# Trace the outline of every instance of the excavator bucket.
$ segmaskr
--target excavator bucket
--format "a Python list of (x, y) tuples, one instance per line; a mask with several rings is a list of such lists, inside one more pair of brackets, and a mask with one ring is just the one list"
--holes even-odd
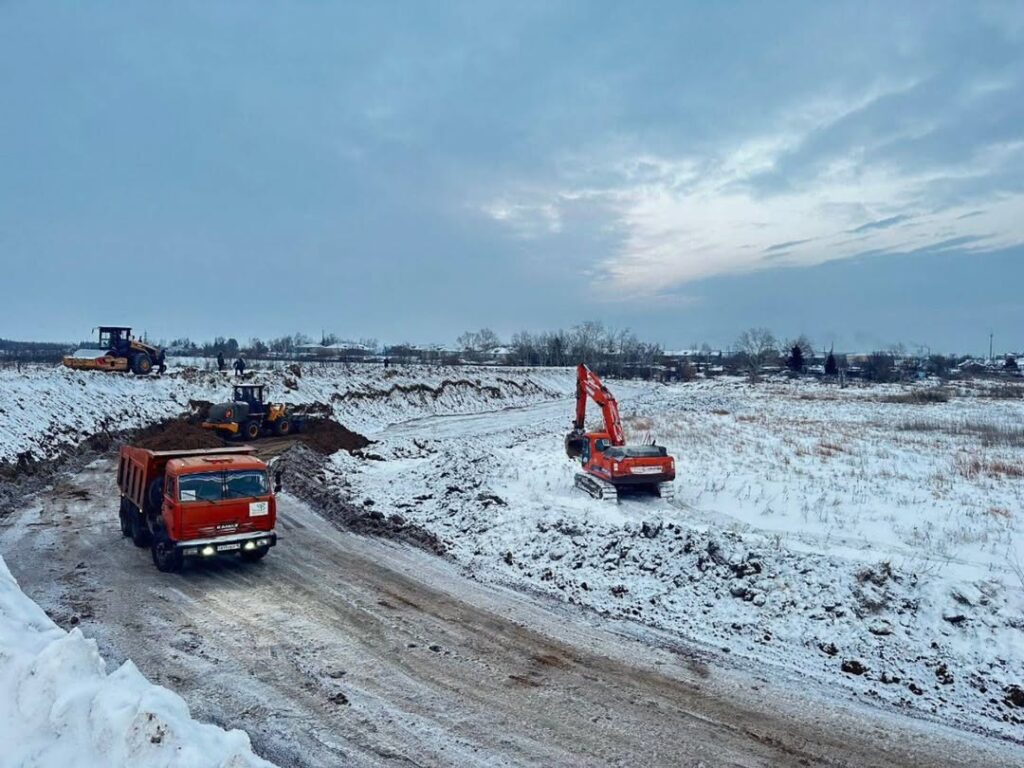
[(565, 442), (565, 448), (568, 458), (573, 459), (579, 458), (582, 454), (586, 438), (584, 434), (575, 430), (566, 435)]

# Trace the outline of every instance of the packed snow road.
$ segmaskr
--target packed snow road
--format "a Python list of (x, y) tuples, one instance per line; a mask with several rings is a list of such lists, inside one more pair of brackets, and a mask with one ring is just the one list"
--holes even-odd
[(681, 650), (638, 642), (625, 625), (605, 624), (574, 607), (470, 581), (444, 560), (413, 549), (340, 531), (286, 493), (280, 498), (280, 547), (256, 566), (229, 559), (191, 567), (178, 577), (163, 574), (118, 531), (112, 463), (104, 458), (0, 522), (0, 548), (23, 589), (63, 626), (79, 625), (113, 664), (130, 657), (150, 679), (176, 690), (188, 701), (196, 718), (249, 731), (256, 751), (282, 766), (471, 765), (893, 765), (908, 766), (1012, 764), (1008, 752), (943, 729), (846, 705), (823, 706), (816, 693), (790, 690), (715, 667)]

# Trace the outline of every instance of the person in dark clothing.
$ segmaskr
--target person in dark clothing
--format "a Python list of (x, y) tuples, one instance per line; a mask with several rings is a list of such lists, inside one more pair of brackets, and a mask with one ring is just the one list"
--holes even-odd
[(390, 364), (390, 362), (389, 358), (385, 357), (383, 361), (383, 366), (384, 368), (388, 368)]
[(222, 351), (218, 351), (217, 356), (217, 364), (219, 372), (223, 372), (225, 368), (225, 363), (224, 356)]
[(234, 363), (235, 374), (241, 377), (244, 375), (245, 365), (245, 361), (240, 356)]

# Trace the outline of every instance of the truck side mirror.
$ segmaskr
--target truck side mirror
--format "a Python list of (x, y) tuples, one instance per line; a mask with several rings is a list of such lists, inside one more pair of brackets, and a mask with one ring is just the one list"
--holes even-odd
[(274, 493), (279, 493), (282, 489), (282, 471), (277, 469), (274, 473)]

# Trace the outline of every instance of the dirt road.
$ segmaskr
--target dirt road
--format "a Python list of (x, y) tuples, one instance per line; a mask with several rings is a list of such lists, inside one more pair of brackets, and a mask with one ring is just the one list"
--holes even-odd
[(474, 582), (440, 559), (419, 551), (339, 531), (287, 494), (280, 499), (280, 546), (258, 565), (245, 565), (232, 558), (189, 568), (180, 576), (159, 574), (148, 555), (119, 535), (111, 463), (103, 459), (2, 521), (0, 549), (23, 589), (65, 627), (79, 624), (113, 665), (130, 657), (149, 678), (182, 693), (197, 717), (249, 731), (257, 751), (282, 766), (484, 765), (861, 766), (1010, 765), (1014, 758), (1010, 749), (931, 725), (829, 700), (822, 693), (770, 684), (684, 653), (651, 647), (573, 608)]

